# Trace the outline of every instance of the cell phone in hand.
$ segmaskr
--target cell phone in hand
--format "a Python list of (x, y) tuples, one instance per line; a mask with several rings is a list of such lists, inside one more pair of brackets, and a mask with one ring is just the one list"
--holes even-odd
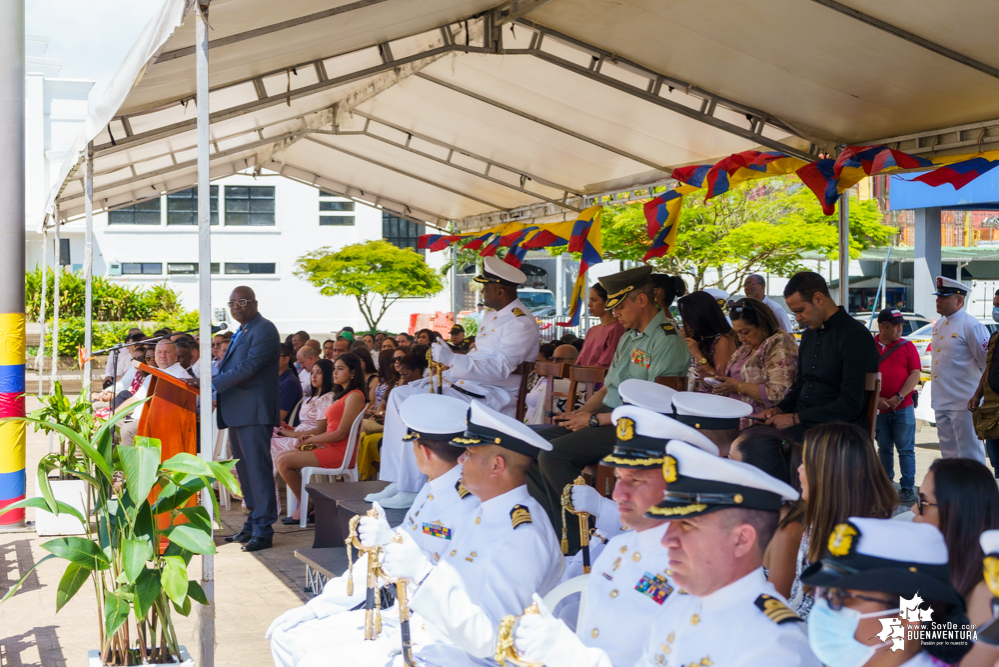
[(549, 410), (544, 410), (544, 415), (549, 418), (553, 418), (555, 417), (557, 413), (553, 411)]
[(721, 384), (721, 381), (713, 377), (704, 377), (704, 382), (710, 386), (717, 386)]

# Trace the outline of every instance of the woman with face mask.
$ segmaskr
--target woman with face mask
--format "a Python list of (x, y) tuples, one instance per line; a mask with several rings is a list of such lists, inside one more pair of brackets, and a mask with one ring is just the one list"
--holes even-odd
[(968, 625), (963, 599), (950, 582), (947, 545), (941, 532), (931, 525), (894, 520), (851, 517), (848, 521), (837, 525), (828, 541), (826, 557), (811, 566), (801, 577), (804, 584), (815, 587), (816, 601), (808, 620), (809, 643), (814, 655), (828, 667), (934, 667), (957, 664), (972, 647), (968, 638), (956, 632), (941, 639), (932, 639), (932, 633), (947, 630), (952, 623), (960, 628)]

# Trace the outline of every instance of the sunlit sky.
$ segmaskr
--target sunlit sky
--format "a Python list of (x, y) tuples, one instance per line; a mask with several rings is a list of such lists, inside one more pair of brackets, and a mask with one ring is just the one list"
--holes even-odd
[(90, 95), (91, 109), (99, 101), (112, 75), (142, 29), (162, 5), (162, 0), (26, 0), (26, 34), (50, 38), (46, 58), (61, 60), (63, 65), (60, 77), (96, 81)]

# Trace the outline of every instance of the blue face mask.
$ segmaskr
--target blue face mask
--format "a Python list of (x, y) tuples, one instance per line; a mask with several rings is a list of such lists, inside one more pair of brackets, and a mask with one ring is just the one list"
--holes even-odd
[(832, 610), (827, 601), (821, 598), (816, 600), (807, 620), (808, 637), (811, 649), (817, 658), (828, 667), (860, 667), (868, 662), (880, 648), (890, 645), (890, 642), (884, 644), (869, 646), (861, 643), (854, 637), (861, 619), (889, 616), (898, 613), (898, 609), (881, 611), (864, 614), (852, 609), (844, 607), (838, 611)]
[(999, 322), (999, 308), (995, 307), (994, 307), (992, 311), (992, 317), (995, 322)]

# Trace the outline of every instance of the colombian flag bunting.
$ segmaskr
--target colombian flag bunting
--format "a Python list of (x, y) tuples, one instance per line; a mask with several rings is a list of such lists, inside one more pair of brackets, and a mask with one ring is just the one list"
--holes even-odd
[(945, 184), (951, 184), (956, 191), (976, 178), (991, 170), (999, 165), (999, 151), (990, 151), (975, 157), (948, 166), (944, 166), (916, 177), (914, 180), (936, 187)]
[(572, 226), (569, 242), (569, 250), (573, 252), (580, 252), (582, 256), (579, 269), (570, 300), (570, 305), (569, 321), (557, 323), (561, 326), (578, 326), (580, 316), (583, 309), (583, 303), (587, 290), (586, 272), (593, 265), (602, 262), (601, 227), (602, 207), (598, 205), (588, 208), (581, 212)]
[(648, 236), (652, 240), (652, 244), (642, 261), (646, 261), (654, 257), (661, 257), (672, 252), (675, 248), (679, 219), (683, 201), (683, 195), (695, 192), (700, 188), (693, 185), (682, 185), (674, 189), (666, 192), (645, 203), (643, 208), (647, 223)]
[(734, 154), (713, 165), (702, 165), (675, 169), (672, 173), (673, 178), (685, 184), (707, 189), (705, 201), (725, 193), (744, 182), (770, 176), (789, 174), (806, 165), (804, 161), (779, 152), (764, 152), (752, 150)]

